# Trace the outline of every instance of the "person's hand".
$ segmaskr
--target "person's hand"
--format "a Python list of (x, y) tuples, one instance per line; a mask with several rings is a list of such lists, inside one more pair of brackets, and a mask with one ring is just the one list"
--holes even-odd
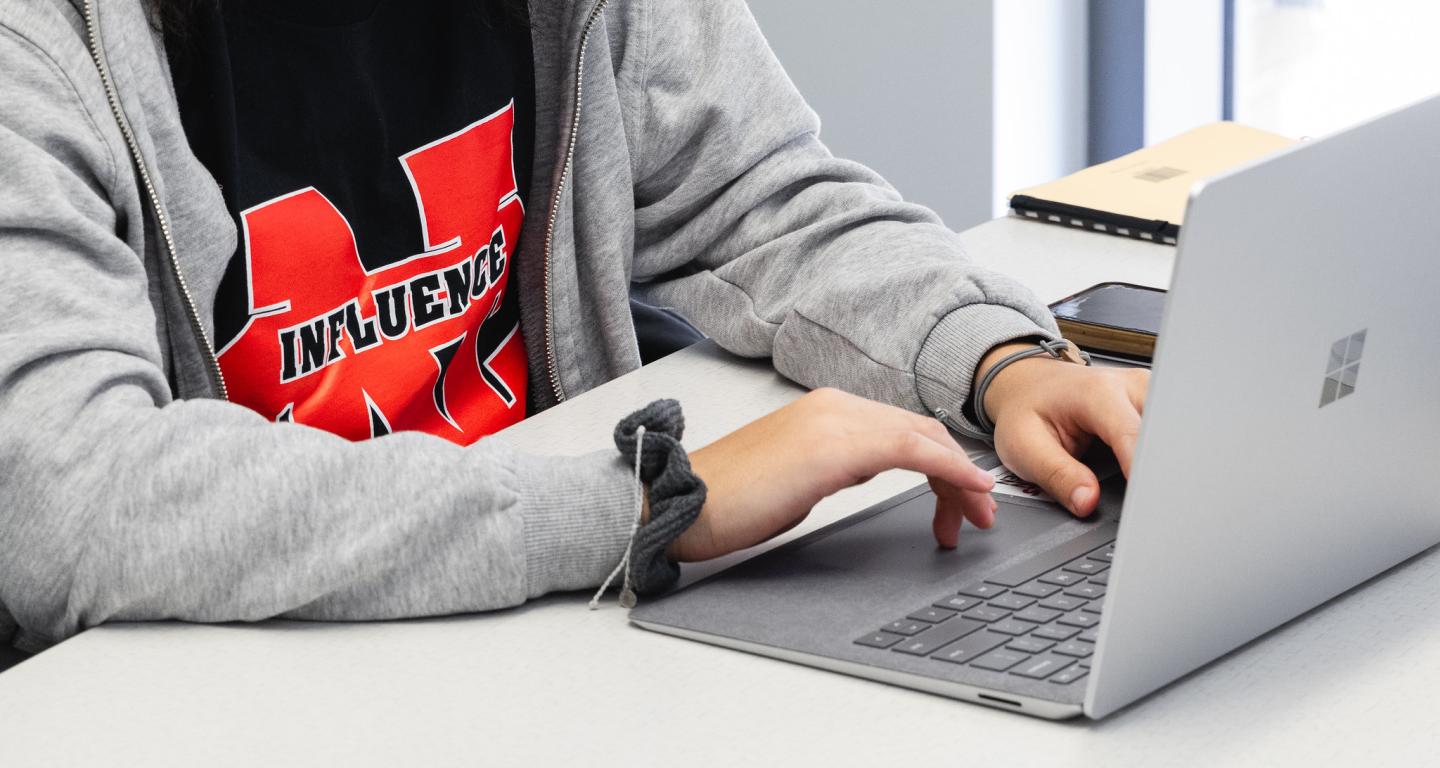
[[(1094, 473), (1077, 459), (1098, 436), (1114, 453), (1122, 472), (1128, 477), (1138, 435), (1149, 379), (1149, 370), (1137, 369), (1087, 367), (1042, 356), (1023, 359), (1004, 368), (987, 389), (984, 406), (995, 426), (995, 448), (1003, 463), (1021, 477), (1038, 485), (1073, 513), (1084, 518), (1099, 504), (1099, 483)], [(1002, 357), (1031, 344), (1008, 344), (995, 347), (983, 359), (978, 372), (981, 376)]]
[(692, 467), (708, 486), (707, 500), (696, 522), (672, 544), (668, 555), (683, 562), (708, 559), (762, 542), (798, 524), (820, 499), (895, 467), (925, 473), (937, 498), (933, 530), (941, 547), (954, 548), (963, 519), (983, 529), (992, 526), (996, 505), (989, 493), (995, 482), (990, 474), (974, 466), (940, 421), (835, 390), (819, 389), (691, 454)]

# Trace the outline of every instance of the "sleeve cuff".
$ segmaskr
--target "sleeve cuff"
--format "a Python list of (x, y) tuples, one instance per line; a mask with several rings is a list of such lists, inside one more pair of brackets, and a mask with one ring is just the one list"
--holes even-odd
[(994, 346), (1019, 339), (1037, 337), (1052, 340), (1061, 338), (1055, 328), (1040, 325), (1023, 313), (1003, 305), (987, 304), (972, 304), (955, 309), (941, 319), (926, 338), (916, 359), (915, 376), (918, 397), (926, 409), (951, 428), (972, 438), (989, 439), (963, 412), (972, 387), (974, 375), (982, 358)]
[(527, 595), (532, 598), (553, 591), (574, 590), (599, 585), (621, 559), (634, 521), (636, 485), (633, 476), (613, 450), (593, 453), (582, 457), (533, 457), (517, 470), (523, 497)]

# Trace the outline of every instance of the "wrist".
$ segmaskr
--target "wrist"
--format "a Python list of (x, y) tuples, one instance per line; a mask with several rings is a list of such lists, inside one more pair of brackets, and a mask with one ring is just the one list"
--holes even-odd
[(984, 403), (973, 399), (980, 396), (979, 383), (989, 375), (991, 370), (1012, 354), (1033, 348), (1036, 342), (1032, 338), (998, 344), (985, 353), (976, 369), (973, 380), (977, 390), (972, 392), (972, 410), (983, 408), (993, 424), (998, 422), (1007, 387), (1015, 379), (1014, 370), (1021, 365), (1031, 362), (1034, 358), (1017, 361), (997, 373), (994, 379), (984, 393)]
[(616, 571), (625, 573), (622, 604), (635, 593), (648, 594), (666, 589), (678, 579), (679, 570), (669, 552), (677, 539), (698, 517), (706, 495), (705, 483), (694, 472), (681, 441), (684, 425), (679, 403), (673, 400), (658, 400), (624, 418), (615, 428), (614, 439), (623, 461), (634, 468), (634, 482), (638, 484), (638, 525), (633, 523), (630, 546)]
[(1061, 362), (1089, 366), (1089, 357), (1067, 340), (1052, 341), (1031, 339), (997, 345), (983, 356), (976, 372), (977, 386), (971, 397), (980, 398), (971, 403), (977, 414), (983, 410), (983, 426), (992, 430), (1000, 421), (1009, 404), (1019, 400), (1036, 380), (1036, 373), (1048, 362)]
[(976, 382), (982, 380), (997, 363), (1010, 354), (1033, 347), (1036, 343), (1029, 339), (1002, 343), (993, 347), (982, 356), (975, 372), (974, 378)]
[[(714, 488), (705, 465), (705, 458), (702, 450), (690, 455), (690, 464), (691, 470), (705, 489), (705, 497), (695, 518), (666, 548), (665, 553), (669, 560), (676, 563), (691, 562), (708, 559), (722, 553), (716, 552), (708, 527), (708, 520), (713, 504)], [(648, 519), (648, 498), (645, 513)]]

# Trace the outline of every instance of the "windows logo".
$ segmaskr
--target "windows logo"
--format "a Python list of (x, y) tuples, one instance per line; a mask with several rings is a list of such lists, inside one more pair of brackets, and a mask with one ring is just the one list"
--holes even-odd
[(1367, 331), (1362, 330), (1352, 335), (1339, 339), (1332, 345), (1321, 395), (1320, 408), (1337, 400), (1352, 394), (1355, 390), (1358, 372), (1365, 343)]

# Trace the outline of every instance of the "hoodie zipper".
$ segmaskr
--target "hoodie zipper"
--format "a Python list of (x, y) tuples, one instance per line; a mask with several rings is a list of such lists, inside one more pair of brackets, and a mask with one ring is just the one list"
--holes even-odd
[(228, 399), (228, 391), (208, 334), (203, 325), (195, 302), (180, 267), (170, 227), (137, 142), (124, 114), (102, 50), (93, 0), (84, 0), (83, 16), (90, 54), (99, 72), (111, 111), (125, 140), (138, 175), (145, 189), (151, 211), (155, 218), (165, 246), (167, 261), (183, 299), (190, 325), (204, 355), (209, 375), (220, 399)]
[(545, 237), (544, 256), (544, 282), (545, 327), (544, 339), (549, 378), (557, 403), (566, 399), (559, 377), (554, 328), (554, 308), (552, 298), (552, 258), (553, 242), (558, 216), (558, 206), (570, 176), (580, 124), (581, 108), (583, 93), (583, 70), (587, 46), (593, 27), (608, 4), (610, 0), (596, 0), (582, 28), (575, 70), (574, 109), (567, 140), (566, 151), (560, 177), (551, 198)]

